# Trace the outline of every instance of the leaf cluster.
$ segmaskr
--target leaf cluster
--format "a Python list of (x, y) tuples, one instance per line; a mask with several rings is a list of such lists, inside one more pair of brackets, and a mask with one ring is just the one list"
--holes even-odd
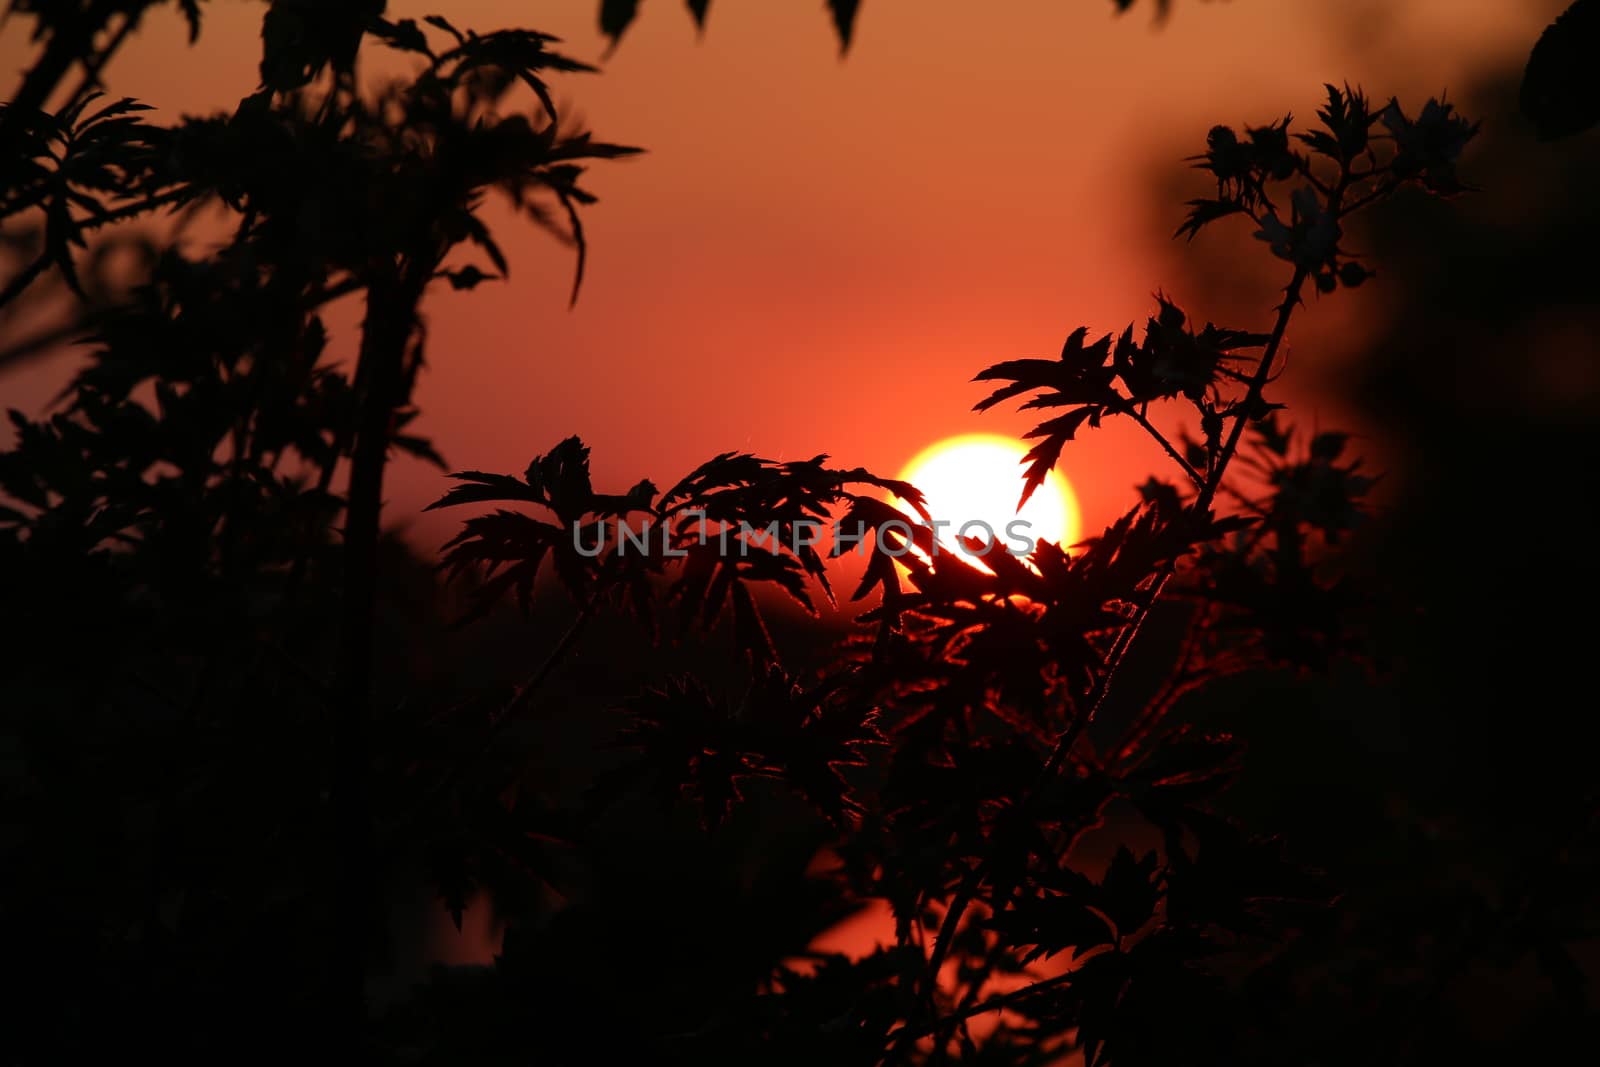
[[(8, 289), (8, 300), (54, 267), (75, 287), (88, 233), (163, 206), (222, 208), (231, 230), (212, 254), (157, 254), (124, 298), (86, 308), (87, 363), (50, 417), (11, 416), (18, 443), (0, 455), (0, 538), (13, 669), (34, 689), (16, 734), (27, 797), (46, 813), (12, 850), (31, 871), (56, 870), (115, 818), (152, 826), (113, 856), (141, 888), (107, 904), (91, 898), (102, 871), (79, 872), (70, 905), (96, 920), (59, 924), (94, 976), (154, 973), (186, 993), (244, 978), (260, 1018), (325, 1018), (337, 982), (323, 973), (327, 944), (354, 944), (356, 986), (367, 963), (340, 894), (377, 870), (421, 869), (458, 926), (480, 891), (514, 919), (492, 968), (441, 971), (378, 1030), (381, 1043), (454, 1061), (525, 1055), (528, 1023), (617, 1005), (613, 1052), (645, 1062), (1087, 1063), (1225, 1062), (1263, 1015), (1254, 986), (1287, 936), (1332, 895), (1281, 848), (1218, 812), (1244, 758), (1239, 739), (1177, 721), (1176, 697), (1245, 664), (1325, 668), (1355, 650), (1347, 617), (1365, 603), (1329, 563), (1334, 548), (1361, 528), (1371, 481), (1337, 432), (1300, 439), (1267, 398), (1303, 288), (1359, 285), (1368, 272), (1343, 246), (1345, 217), (1409, 184), (1448, 196), (1473, 126), (1435, 100), (1414, 115), (1329, 86), (1318, 129), (1215, 127), (1199, 162), (1218, 182), (1178, 233), (1242, 214), (1293, 274), (1266, 330), (1200, 326), (1164, 295), (1140, 331), (1070, 333), (1059, 357), (994, 363), (980, 411), (1012, 399), (1050, 416), (1028, 434), (1024, 501), (1081, 431), (1123, 417), (1159, 443), (1179, 478), (1147, 480), (1129, 511), (1081, 546), (1038, 542), (1021, 555), (974, 539), (949, 552), (916, 487), (860, 469), (723, 452), (673, 482), (598, 491), (581, 438), (563, 439), (516, 474), (461, 470), (433, 508), (474, 507), (437, 562), (450, 579), (473, 582), (463, 623), (510, 599), (531, 617), (555, 584), (576, 607), (572, 627), (507, 699), (475, 669), (445, 696), (420, 681), (424, 656), (394, 645), (376, 576), (432, 594), (431, 578), (378, 535), (385, 461), (397, 451), (444, 464), (417, 427), (412, 388), (426, 362), (425, 295), (440, 283), (464, 292), (510, 269), (479, 211), (492, 193), (575, 245), (582, 279), (586, 166), (632, 152), (571, 128), (556, 110), (546, 78), (588, 70), (536, 31), (466, 32), (442, 17), (388, 20), (382, 0), (273, 0), (263, 17), (261, 87), (230, 113), (155, 127), (131, 104), (80, 93), (53, 115), (20, 96), (0, 117), (7, 158), (4, 217), (42, 219), (41, 253)], [(735, 663), (713, 682), (681, 665), (610, 707), (578, 685), (568, 701), (605, 731), (615, 758), (569, 808), (549, 803), (532, 761), (568, 753), (532, 716), (590, 619), (616, 605), (657, 636), (732, 627)], [(770, 625), (775, 600), (818, 614), (852, 545), (809, 536), (835, 523), (866, 538), (853, 636), (818, 670), (785, 667)], [(704, 832), (636, 887), (618, 854), (650, 843), (603, 832), (638, 792), (665, 825), (683, 808)], [(893, 912), (894, 943), (861, 957), (800, 958), (824, 927), (874, 902)], [(74, 35), (144, 11), (136, 5), (28, 5), (47, 58)], [(1130, 652), (1175, 604), (1183, 645), (1151, 687), (1129, 685)], [(334, 359), (327, 308), (348, 296), (366, 302), (353, 366)], [(355, 75), (368, 44), (407, 53), (413, 72), (370, 93)], [(793, 856), (740, 854), (740, 828), (771, 819)], [(94, 672), (67, 670), (89, 618), (104, 624)], [(1167, 438), (1151, 417), (1173, 406), (1195, 417), (1199, 437)], [(593, 1036), (548, 1040), (554, 1062), (593, 1060)], [(601, 28), (620, 39), (638, 4), (607, 2)], [(618, 981), (616, 959), (661, 945), (634, 979)], [(7, 887), (7, 914), (39, 905), (28, 885)], [(859, 4), (828, 5), (847, 46)]]
[[(1192, 238), (1212, 222), (1238, 214), (1248, 215), (1258, 226), (1256, 234), (1278, 256), (1314, 278), (1320, 292), (1361, 285), (1370, 272), (1341, 246), (1345, 216), (1412, 183), (1443, 197), (1465, 191), (1454, 169), (1461, 153), (1480, 126), (1460, 117), (1449, 102), (1431, 99), (1413, 116), (1395, 100), (1375, 109), (1361, 90), (1328, 85), (1326, 103), (1317, 111), (1320, 127), (1291, 135), (1292, 115), (1265, 126), (1247, 126), (1242, 135), (1229, 126), (1216, 126), (1208, 133), (1206, 153), (1196, 157), (1196, 166), (1215, 176), (1217, 196), (1190, 201), (1190, 214), (1177, 233)], [(1283, 186), (1292, 186), (1283, 205)]]

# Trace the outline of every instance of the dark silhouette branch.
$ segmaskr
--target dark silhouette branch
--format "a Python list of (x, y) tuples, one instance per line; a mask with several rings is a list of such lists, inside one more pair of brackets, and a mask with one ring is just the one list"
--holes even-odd
[(1134, 419), (1165, 451), (1197, 488), (1205, 484), (1205, 479), (1149, 420), (1144, 411), (1131, 407), (1128, 412)]
[(423, 290), (434, 272), (431, 260), (380, 270), (367, 284), (367, 308), (357, 372), (360, 405), (348, 482), (344, 544), (344, 605), (337, 689), (339, 700), (334, 735), (334, 762), (331, 792), (335, 856), (335, 965), (336, 1017), (348, 1019), (357, 1043), (365, 1023), (365, 976), (374, 903), (374, 848), (369, 796), (371, 700), (378, 551), (384, 476), (395, 413), (406, 404), (404, 362)]

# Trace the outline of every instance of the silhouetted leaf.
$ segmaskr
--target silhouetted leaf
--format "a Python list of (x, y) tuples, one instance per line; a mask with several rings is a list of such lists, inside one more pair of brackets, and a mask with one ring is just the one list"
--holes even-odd
[(1394, 136), (1396, 151), (1391, 166), (1398, 177), (1419, 182), (1427, 190), (1441, 196), (1450, 196), (1470, 189), (1457, 178), (1455, 165), (1466, 146), (1479, 130), (1481, 123), (1471, 122), (1455, 112), (1454, 105), (1446, 101), (1430, 98), (1415, 118), (1408, 116), (1397, 101), (1392, 101), (1381, 113), (1381, 120)]
[(1174, 237), (1185, 236), (1192, 240), (1202, 228), (1212, 222), (1230, 215), (1245, 212), (1247, 208), (1240, 202), (1216, 199), (1195, 199), (1188, 202), (1191, 210), (1184, 223), (1174, 232)]
[(1118, 849), (1100, 884), (1096, 904), (1115, 926), (1119, 937), (1130, 937), (1152, 919), (1162, 892), (1157, 877), (1158, 855), (1153, 851), (1136, 858), (1126, 846)]
[(452, 288), (458, 291), (474, 289), (485, 280), (499, 280), (499, 275), (483, 273), (478, 267), (470, 265), (461, 269), (441, 271), (440, 274), (448, 280)]
[(454, 38), (458, 46), (465, 46), (467, 39), (464, 34), (444, 17), (439, 15), (430, 15), (424, 17), (423, 21), (447, 33)]
[(1031, 447), (1021, 461), (1027, 465), (1022, 492), (1017, 505), (1019, 511), (1054, 468), (1066, 442), (1073, 439), (1078, 428), (1088, 419), (1098, 423), (1098, 409), (1086, 406), (1040, 424), (1025, 434), (1027, 439), (1044, 438)]
[(425, 35), (413, 19), (404, 19), (394, 22), (376, 17), (368, 27), (368, 32), (398, 50), (411, 52), (432, 57), (433, 53), (429, 46)]
[(827, 0), (828, 8), (840, 43), (841, 53), (847, 52), (852, 41), (855, 23), (860, 5), (860, 0)]
[(263, 52), (260, 67), (261, 85), (276, 92), (288, 92), (304, 86), (330, 64), (336, 72), (347, 74), (352, 71), (362, 35), (385, 8), (384, 0), (273, 0), (262, 23)]
[(1008, 944), (1022, 947), (1033, 946), (1021, 959), (1025, 963), (1052, 956), (1070, 948), (1080, 955), (1092, 949), (1113, 943), (1115, 934), (1107, 917), (1092, 909), (1082, 900), (1066, 895), (1052, 894), (1018, 901), (1010, 908), (990, 921)]
[(601, 0), (599, 19), (599, 31), (611, 41), (609, 49), (614, 49), (637, 15), (638, 7), (638, 0)]
[(178, 0), (178, 7), (186, 22), (189, 33), (189, 40), (191, 44), (197, 40), (201, 30), (201, 14), (199, 6), (199, 0)]

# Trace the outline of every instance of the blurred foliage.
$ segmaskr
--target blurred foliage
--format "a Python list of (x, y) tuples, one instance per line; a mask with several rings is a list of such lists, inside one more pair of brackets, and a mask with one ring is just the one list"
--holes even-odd
[[(1303, 1055), (1345, 1059), (1367, 1055), (1371, 1034), (1395, 1035), (1408, 1062), (1471, 1061), (1555, 1053), (1595, 1019), (1596, 840), (1592, 725), (1571, 710), (1588, 690), (1588, 612), (1599, 596), (1577, 487), (1590, 481), (1600, 414), (1600, 320), (1582, 259), (1600, 227), (1590, 190), (1600, 177), (1600, 143), (1591, 136), (1545, 145), (1535, 124), (1518, 118), (1520, 70), (1502, 70), (1461, 88), (1462, 107), (1490, 117), (1465, 162), (1479, 191), (1448, 206), (1398, 200), (1378, 206), (1348, 237), (1377, 267), (1381, 283), (1352, 321), (1321, 318), (1330, 327), (1301, 342), (1299, 371), (1357, 418), (1384, 474), (1380, 507), (1348, 537), (1349, 590), (1382, 595), (1363, 612), (1381, 641), (1386, 671), (1377, 679), (1333, 676), (1325, 683), (1236, 679), (1213, 694), (1188, 693), (1181, 714), (1252, 739), (1251, 761), (1226, 805), (1239, 818), (1292, 830), (1299, 853), (1342, 873), (1350, 910), (1285, 955), (1280, 974), (1320, 973), (1284, 1011), (1283, 1035), (1307, 1035)], [(1224, 308), (1246, 306), (1255, 293), (1215, 267), (1239, 262), (1231, 247), (1196, 256), (1184, 291)]]
[(1600, 80), (1594, 69), (1595, 56), (1600, 54), (1600, 3), (1595, 0), (1577, 0), (1543, 33), (1532, 50), (1524, 76), (1520, 99), (1521, 109), (1543, 139), (1551, 140), (1578, 134), (1600, 122)]
[[(600, 0), (598, 22), (600, 32), (609, 39), (613, 51), (639, 14), (642, 0)], [(862, 5), (862, 0), (823, 0), (843, 55), (848, 52), (853, 40), (856, 22)], [(704, 31), (712, 0), (687, 0), (686, 7), (698, 30)], [(1158, 20), (1164, 20), (1170, 12), (1173, 0), (1154, 0), (1153, 6)], [(1111, 0), (1117, 14), (1125, 13), (1136, 4), (1138, 0)]]

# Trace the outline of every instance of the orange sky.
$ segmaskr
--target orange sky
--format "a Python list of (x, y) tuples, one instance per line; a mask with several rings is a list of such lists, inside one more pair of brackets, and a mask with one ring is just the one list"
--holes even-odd
[[(851, 56), (840, 62), (821, 0), (716, 0), (701, 41), (680, 1), (650, 0), (603, 74), (564, 78), (556, 88), (604, 138), (647, 147), (647, 157), (598, 167), (589, 183), (602, 202), (585, 216), (593, 255), (580, 305), (565, 309), (572, 259), (544, 235), (503, 220), (498, 232), (513, 261), (512, 281), (464, 295), (438, 293), (429, 305), (432, 366), (420, 388), (425, 425), (453, 466), (513, 470), (569, 433), (593, 445), (597, 480), (617, 489), (647, 475), (660, 484), (727, 448), (793, 459), (821, 451), (892, 474), (928, 442), (956, 432), (1023, 430), (1027, 417), (971, 414), (973, 372), (996, 359), (1053, 354), (1074, 325), (1112, 331), (1145, 314), (1158, 285), (1183, 298), (1167, 238), (1182, 209), (1153, 210), (1152, 188), (1178, 169), (1211, 124), (1312, 113), (1324, 80), (1348, 81), (1413, 100), (1464, 82), (1490, 58), (1525, 49), (1564, 0), (1177, 0), (1174, 19), (1158, 32), (1143, 11), (1115, 20), (1107, 0), (865, 0)], [(163, 9), (107, 74), (111, 90), (182, 112), (229, 107), (254, 87), (260, 4), (218, 0), (197, 49), (187, 49), (176, 15)], [(1065, 465), (1092, 529), (1131, 502), (1131, 485), (1161, 460), (1143, 439), (1113, 428), (1069, 448)], [(525, 25), (561, 35), (578, 58), (600, 59), (594, 0), (389, 3), (394, 17), (445, 10), (459, 26)], [(443, 540), (456, 517), (417, 514), (441, 489), (436, 473), (406, 464), (392, 477), (388, 521), (414, 520), (424, 546)], [(61, 361), (31, 366), (0, 380), (5, 405), (37, 412), (65, 375)], [(0, 39), (0, 76), (10, 81), (28, 51), (16, 23)]]

